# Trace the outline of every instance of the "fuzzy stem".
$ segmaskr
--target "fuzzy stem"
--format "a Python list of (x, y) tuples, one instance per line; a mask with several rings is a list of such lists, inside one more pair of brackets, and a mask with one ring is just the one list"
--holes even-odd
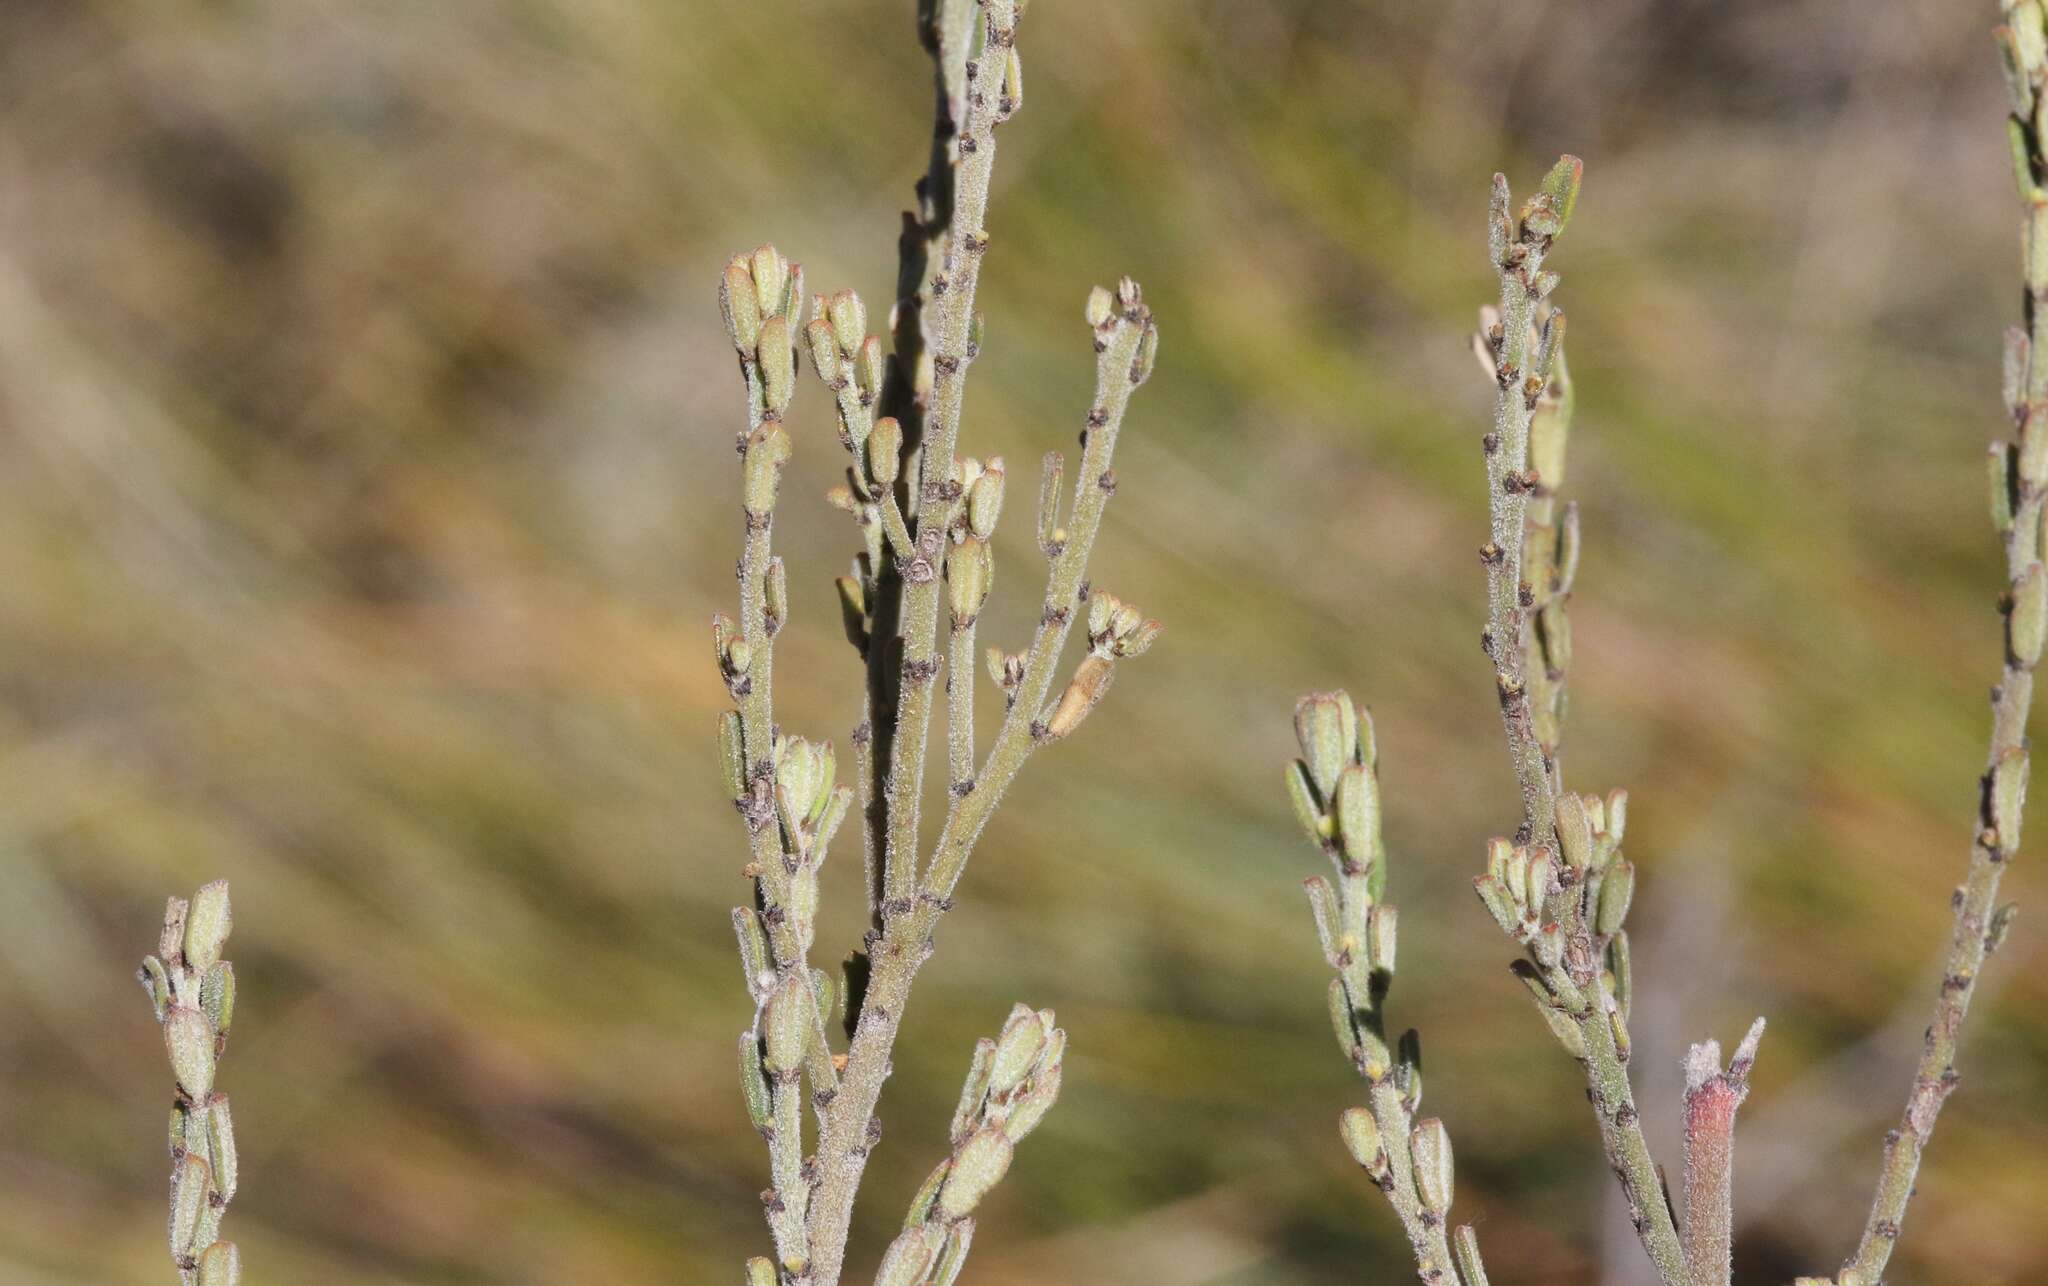
[[(1487, 570), (1489, 615), (1482, 642), (1495, 670), (1503, 724), (1524, 807), (1518, 839), (1538, 851), (1561, 856), (1555, 809), (1564, 789), (1559, 761), (1537, 732), (1528, 667), (1530, 611), (1558, 585), (1536, 586), (1525, 579), (1530, 497), (1540, 497), (1539, 518), (1549, 518), (1556, 479), (1537, 478), (1530, 467), (1531, 424), (1546, 395), (1558, 399), (1547, 409), (1568, 415), (1570, 403), (1550, 388), (1562, 315), (1553, 313), (1538, 332), (1536, 307), (1554, 285), (1554, 275), (1543, 273), (1543, 261), (1577, 194), (1578, 162), (1566, 156), (1544, 186), (1565, 202), (1547, 231), (1529, 218), (1542, 196), (1514, 217), (1505, 176), (1495, 175), (1490, 213), (1500, 288), (1498, 315), (1481, 340), (1498, 388), (1491, 432), (1484, 438), (1491, 530), (1481, 558)], [(1542, 969), (1552, 995), (1588, 995), (1595, 1000), (1573, 1014), (1594, 1112), (1610, 1164), (1621, 1181), (1637, 1233), (1665, 1286), (1682, 1286), (1685, 1280), (1682, 1243), (1633, 1099), (1619, 1006), (1601, 982), (1597, 963), (1606, 944), (1591, 933), (1583, 886), (1555, 880), (1543, 911), (1567, 935), (1566, 961)]]
[(1145, 326), (1126, 317), (1098, 357), (1097, 394), (1067, 543), (1053, 563), (1043, 612), (1029, 656), (1023, 690), (1008, 711), (972, 789), (952, 802), (931, 863), (908, 915), (892, 916), (887, 930), (870, 948), (870, 979), (837, 1094), (826, 1116), (817, 1151), (819, 1182), (811, 1203), (810, 1246), (817, 1286), (833, 1286), (841, 1273), (853, 1204), (868, 1153), (881, 1132), (874, 1114), (890, 1065), (889, 1059), (916, 974), (931, 950), (931, 932), (947, 906), (972, 849), (995, 806), (1038, 742), (1038, 714), (1050, 690), (1052, 672), (1079, 603), (1087, 562), (1113, 483), (1109, 465), (1133, 384), (1132, 374)]
[(949, 777), (950, 794), (956, 798), (971, 792), (975, 782), (974, 693), (975, 682), (976, 616), (952, 620), (946, 678), (948, 702)]
[(1735, 1117), (1748, 1091), (1748, 1076), (1765, 1023), (1760, 1017), (1753, 1025), (1725, 1071), (1721, 1068), (1719, 1044), (1711, 1040), (1692, 1046), (1685, 1063), (1684, 1199), (1686, 1210), (1684, 1244), (1687, 1286), (1730, 1286), (1732, 1275), (1733, 1189), (1732, 1166)]
[[(922, 456), (913, 549), (902, 573), (905, 581), (901, 683), (887, 794), (887, 841), (884, 855), (885, 923), (909, 910), (915, 890), (921, 797), (934, 682), (938, 669), (937, 644), (947, 514), (954, 500), (952, 475), (961, 417), (974, 298), (987, 241), (984, 226), (990, 178), (995, 157), (995, 127), (1003, 110), (998, 90), (986, 83), (987, 73), (971, 58), (966, 66), (967, 108), (956, 167), (952, 225), (940, 268), (931, 285), (935, 317), (932, 357), (935, 381)], [(982, 63), (994, 64), (1015, 40), (1015, 0), (984, 0), (985, 45)]]
[[(2011, 801), (2012, 815), (2000, 818), (1996, 786), (2002, 772), (2024, 780), (2028, 763), (2026, 734), (2037, 651), (2025, 656), (2015, 651), (2014, 622), (2009, 619), (2005, 666), (1992, 696), (1993, 724), (1966, 877), (1953, 898), (1954, 922), (1933, 1014), (1899, 1125), (1887, 1134), (1873, 1202), (1856, 1251), (1843, 1270), (1842, 1281), (1868, 1284), (1880, 1281), (1897, 1240), (1921, 1159), (1943, 1103), (1960, 1080), (1954, 1066), (1963, 1024), (1988, 950), (2001, 875), (2019, 847), (2019, 799)], [(2017, 113), (2010, 119), (2026, 226), (2025, 293), (2028, 334), (2015, 336), (2013, 349), (2024, 369), (2010, 409), (2019, 432), (2018, 450), (2010, 457), (2009, 515), (1999, 515), (2010, 585), (2000, 607), (2012, 618), (2021, 585), (2041, 575), (2044, 488), (2048, 488), (2048, 330), (2048, 195), (2038, 185), (2044, 172), (2043, 140), (2032, 113)], [(2048, 78), (2048, 67), (2021, 68), (2037, 95)], [(2002, 7), (2009, 21), (2024, 17), (2010, 0)]]

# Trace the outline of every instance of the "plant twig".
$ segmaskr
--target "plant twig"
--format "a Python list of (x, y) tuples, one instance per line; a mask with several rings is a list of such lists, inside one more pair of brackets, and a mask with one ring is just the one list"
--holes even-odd
[(1760, 1017), (1753, 1023), (1724, 1071), (1718, 1042), (1710, 1040), (1691, 1046), (1685, 1062), (1684, 1193), (1685, 1210), (1684, 1247), (1688, 1286), (1730, 1286), (1732, 1275), (1733, 1191), (1732, 1170), (1735, 1116), (1748, 1091), (1748, 1078), (1766, 1022)]
[(182, 1286), (238, 1286), (241, 1259), (236, 1244), (218, 1239), (220, 1222), (237, 1188), (238, 1160), (229, 1097), (215, 1090), (218, 1061), (225, 1051), (235, 1004), (235, 971), (220, 955), (233, 925), (228, 883), (217, 880), (200, 888), (190, 901), (174, 897), (167, 903), (157, 954), (146, 957), (138, 974), (163, 1033), (177, 1087), (170, 1118), (171, 1185), (168, 1236), (171, 1257)]
[(1480, 554), (1487, 571), (1489, 615), (1481, 643), (1493, 664), (1503, 722), (1524, 808), (1516, 841), (1495, 840), (1476, 888), (1503, 930), (1531, 951), (1515, 965), (1565, 1049), (1581, 1061), (1608, 1159), (1622, 1184), (1639, 1237), (1666, 1286), (1684, 1282), (1683, 1254), (1676, 1223), (1641, 1126), (1628, 1073), (1629, 956), (1623, 923), (1633, 885), (1633, 868), (1620, 856), (1627, 796), (1583, 797), (1564, 790), (1559, 754), (1570, 639), (1565, 609), (1579, 556), (1576, 511), (1568, 508), (1556, 523), (1553, 498), (1562, 476), (1571, 408), (1569, 378), (1561, 382), (1564, 314), (1540, 310), (1558, 282), (1543, 260), (1573, 213), (1581, 178), (1580, 161), (1567, 155), (1548, 173), (1537, 194), (1513, 214), (1507, 180), (1496, 174), (1489, 217), (1489, 251), (1500, 278), (1499, 307), (1483, 314), (1477, 352), (1498, 389), (1492, 428), (1484, 440), (1492, 531)]
[(1452, 1168), (1451, 1140), (1441, 1120), (1416, 1120), (1422, 1089), (1419, 1036), (1411, 1029), (1390, 1049), (1384, 1025), (1384, 1001), (1395, 971), (1398, 912), (1385, 898), (1388, 859), (1382, 833), (1376, 740), (1369, 712), (1359, 711), (1346, 693), (1338, 692), (1305, 696), (1296, 706), (1295, 724), (1302, 757), (1288, 764), (1285, 783), (1308, 838), (1331, 860), (1337, 883), (1316, 875), (1305, 882), (1320, 945), (1335, 975), (1328, 986), (1331, 1015), (1340, 1047), (1368, 1085), (1368, 1106), (1347, 1109), (1340, 1121), (1340, 1133), (1352, 1156), (1387, 1197), (1411, 1242), (1421, 1281), (1443, 1286), (1483, 1286), (1485, 1275), (1472, 1229), (1460, 1227), (1455, 1252), (1447, 1234)]
[(1843, 1286), (1873, 1286), (1881, 1280), (1900, 1230), (1925, 1148), (1943, 1104), (1960, 1080), (1954, 1066), (1961, 1031), (1984, 961), (2003, 935), (2012, 908), (1996, 904), (2000, 878), (2019, 847), (2029, 759), (2025, 730), (2032, 699), (2033, 675), (2048, 628), (2048, 579), (2042, 567), (2043, 500), (2048, 481), (2048, 261), (2048, 192), (2041, 186), (2048, 169), (2041, 126), (2042, 95), (2048, 91), (2048, 38), (2037, 0), (2004, 0), (1997, 41), (2005, 71), (2011, 112), (2006, 125), (2025, 224), (2025, 328), (2007, 332), (2004, 395), (2018, 441), (1996, 443), (1990, 452), (1993, 519), (2004, 543), (2008, 584), (2000, 605), (2006, 619), (2005, 664), (1992, 698), (1993, 723), (1967, 872), (1953, 899), (1954, 925), (1939, 991), (1900, 1125), (1887, 1134), (1876, 1191), (1858, 1246), (1836, 1279)]

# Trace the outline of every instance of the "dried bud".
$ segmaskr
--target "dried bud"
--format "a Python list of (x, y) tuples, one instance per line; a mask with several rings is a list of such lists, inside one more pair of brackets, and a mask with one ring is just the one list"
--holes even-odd
[(1078, 665), (1074, 675), (1046, 722), (1047, 737), (1056, 740), (1070, 735), (1088, 715), (1107, 690), (1113, 676), (1113, 662), (1098, 653), (1091, 652)]

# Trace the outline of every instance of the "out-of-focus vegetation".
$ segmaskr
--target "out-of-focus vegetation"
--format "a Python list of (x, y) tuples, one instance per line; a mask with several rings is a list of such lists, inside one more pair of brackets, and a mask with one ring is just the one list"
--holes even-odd
[[(2016, 315), (2014, 230), (1989, 7), (1753, 0), (1575, 5), (1037, 1), (1030, 16), (1031, 108), (1003, 137), (968, 437), (1018, 461), (1072, 442), (1091, 361), (1076, 321), (1087, 284), (1136, 274), (1168, 333), (1160, 371), (1128, 428), (1099, 574), (1171, 625), (1106, 716), (1033, 765), (974, 866), (898, 1050), (854, 1262), (871, 1262), (940, 1142), (969, 1047), (1021, 994), (1058, 1009), (1071, 1040), (1062, 1102), (988, 1208), (971, 1271), (978, 1282), (1311, 1283), (1402, 1276), (1406, 1248), (1335, 1139), (1352, 1076), (1330, 1052), (1321, 962), (1302, 933), (1297, 836), (1275, 776), (1297, 691), (1341, 682), (1374, 704), (1404, 918), (1402, 1014), (1426, 1027), (1429, 1107), (1457, 1125), (1461, 1200), (1508, 1281), (1643, 1280), (1568, 1064), (1522, 999), (1468, 881), (1514, 804), (1479, 632), (1486, 390), (1463, 343), (1492, 277), (1475, 245), (1494, 168), (1528, 179), (1562, 150), (1587, 158), (1587, 187), (1561, 258), (1579, 400), (1572, 485), (1585, 504), (1570, 755), (1576, 783), (1632, 789), (1639, 1103), (1670, 1166), (1686, 1042), (1772, 1016), (1738, 1148), (1740, 1278), (1828, 1268), (1854, 1245), (1880, 1141), (1903, 1096), (1960, 871), (1998, 646), (1981, 443), (1998, 431), (1997, 334)], [(302, 1283), (728, 1280), (760, 1245), (761, 1154), (733, 1087), (732, 1039), (750, 1017), (728, 941), (743, 849), (712, 760), (719, 691), (704, 624), (732, 586), (735, 399), (712, 289), (726, 254), (772, 237), (823, 287), (888, 296), (897, 213), (925, 159), (930, 89), (908, 2), (22, 3), (0, 12), (0, 1278), (33, 1286), (162, 1278), (164, 1055), (130, 970), (170, 891), (226, 875), (237, 894), (236, 1114), (244, 1135), (234, 1233), (256, 1280)], [(2039, 1281), (2048, 1177), (2048, 954), (2024, 914), (1989, 979), (1892, 1276), (1908, 1284)], [(778, 692), (793, 725), (850, 728), (851, 667), (827, 578), (794, 582)], [(853, 540), (820, 493), (840, 467), (826, 397), (803, 391), (780, 540), (793, 568), (837, 568)], [(829, 869), (823, 943), (857, 937), (859, 863)], [(1023, 636), (1029, 594), (983, 621), (989, 641)], [(2039, 865), (2023, 854), (2009, 893), (2040, 903)], [(998, 539), (999, 563), (1029, 565), (1024, 526)]]

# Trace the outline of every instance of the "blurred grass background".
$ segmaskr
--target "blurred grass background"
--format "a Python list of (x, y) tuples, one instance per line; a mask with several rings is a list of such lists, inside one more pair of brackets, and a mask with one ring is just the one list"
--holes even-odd
[[(1515, 985), (1467, 879), (1513, 804), (1478, 633), (1486, 405), (1463, 335), (1490, 286), (1480, 241), (1487, 175), (1504, 167), (1525, 189), (1560, 150), (1587, 158), (1587, 193), (1559, 255), (1581, 401), (1571, 489), (1586, 502), (1570, 766), (1581, 788), (1630, 785), (1638, 897), (1638, 1085), (1671, 1165), (1683, 1045), (1771, 1016), (1738, 1158), (1744, 1279), (1830, 1269), (1850, 1247), (1917, 1048), (1964, 847), (1998, 647), (1981, 444), (1998, 430), (1997, 333), (2017, 315), (2015, 228), (1987, 5), (1746, 0), (1390, 6), (1296, 0), (1037, 0), (1023, 36), (1030, 101), (1003, 136), (967, 448), (1024, 462), (1071, 441), (1088, 397), (1085, 289), (1131, 271), (1164, 321), (1163, 362), (1132, 420), (1095, 579), (1170, 623), (1077, 740), (1036, 760), (977, 857), (899, 1046), (854, 1261), (869, 1264), (935, 1155), (970, 1045), (1018, 999), (1056, 1007), (1074, 1042), (1063, 1101), (992, 1202), (970, 1269), (976, 1282), (1321, 1283), (1408, 1277), (1395, 1223), (1336, 1146), (1334, 1115), (1361, 1093), (1331, 1044), (1299, 879), (1314, 870), (1279, 789), (1295, 693), (1344, 683), (1377, 710), (1405, 945), (1394, 1019), (1424, 1028), (1429, 1104), (1457, 1136), (1461, 1201), (1506, 1283), (1646, 1282), (1574, 1079)], [(160, 1281), (165, 1068), (133, 971), (168, 893), (231, 877), (243, 1006), (222, 1084), (235, 1095), (248, 1177), (228, 1223), (260, 1282), (724, 1282), (760, 1247), (764, 1162), (735, 1090), (730, 1039), (749, 1018), (729, 939), (742, 832), (717, 794), (707, 616), (733, 596), (738, 395), (713, 296), (723, 256), (773, 237), (821, 287), (888, 297), (897, 213), (923, 163), (930, 91), (907, 0), (506, 0), (484, 3), (12, 0), (0, 19), (0, 1276), (23, 1285)], [(2025, 915), (1991, 972), (1893, 1273), (1896, 1283), (2032, 1282), (2048, 1271), (2048, 993), (2041, 936)], [(787, 726), (844, 740), (856, 702), (829, 581), (854, 546), (844, 519), (813, 500), (839, 470), (824, 396), (806, 387), (780, 544), (795, 573), (778, 687)], [(1023, 639), (1039, 570), (1023, 519), (1003, 535), (989, 641)], [(858, 933), (857, 860), (828, 869), (828, 942)], [(2030, 858), (2008, 892), (2043, 901)]]

